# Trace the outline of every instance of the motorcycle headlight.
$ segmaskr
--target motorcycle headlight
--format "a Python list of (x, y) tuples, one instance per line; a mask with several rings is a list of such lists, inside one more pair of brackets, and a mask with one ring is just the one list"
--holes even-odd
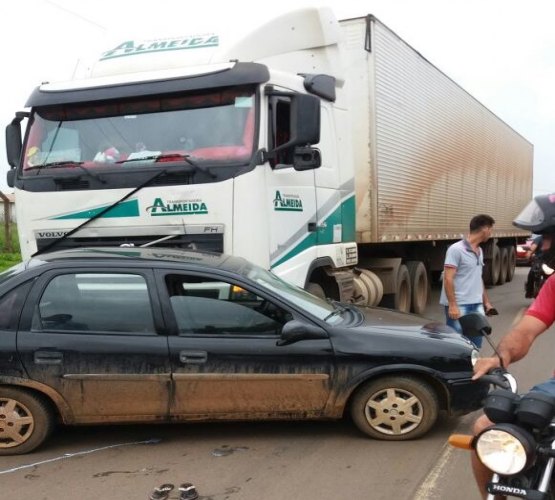
[(486, 467), (495, 473), (506, 476), (516, 475), (533, 463), (535, 456), (535, 452), (534, 439), (529, 433), (519, 428), (512, 425), (497, 425), (487, 429), (477, 437), (475, 449), (479, 459)]

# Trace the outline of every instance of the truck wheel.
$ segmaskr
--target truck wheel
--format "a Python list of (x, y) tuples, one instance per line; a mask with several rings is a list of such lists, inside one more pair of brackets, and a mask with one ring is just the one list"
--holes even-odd
[(368, 382), (357, 391), (351, 401), (350, 407), (352, 419), (360, 430), (371, 437), (382, 440), (401, 441), (418, 438), (427, 433), (436, 421), (439, 413), (439, 401), (436, 393), (428, 384), (410, 376), (390, 376)]
[(500, 247), (500, 271), (498, 279), (496, 284), (502, 285), (506, 282), (506, 278), (508, 271), (508, 251), (506, 247)]
[(516, 265), (516, 251), (514, 246), (510, 246), (509, 248), (508, 246), (508, 264), (506, 280), (508, 282), (512, 281), (514, 276)]
[(397, 277), (396, 290), (394, 299), (395, 309), (404, 312), (410, 312), (411, 302), (411, 284), (409, 272), (405, 265), (400, 265)]
[(322, 286), (317, 283), (313, 282), (309, 282), (306, 287), (305, 289), (310, 293), (322, 299), (325, 299), (326, 297), (324, 290), (323, 290)]
[(373, 272), (367, 269), (359, 269), (360, 273), (359, 277), (366, 287), (368, 296), (368, 306), (377, 306), (381, 301), (383, 297), (383, 285), (379, 277)]
[(428, 300), (428, 279), (425, 265), (420, 261), (409, 261), (405, 263), (410, 276), (411, 292), (411, 311), (417, 314), (424, 314)]
[(492, 248), (491, 257), (485, 264), (483, 272), (483, 277), (485, 285), (490, 286), (495, 285), (499, 279), (500, 267), (501, 264), (500, 259), (500, 249), (496, 244), (492, 244)]
[(44, 442), (53, 429), (54, 421), (52, 413), (46, 402), (41, 398), (27, 391), (9, 387), (2, 387), (0, 391), (0, 456), (24, 454), (33, 450)]

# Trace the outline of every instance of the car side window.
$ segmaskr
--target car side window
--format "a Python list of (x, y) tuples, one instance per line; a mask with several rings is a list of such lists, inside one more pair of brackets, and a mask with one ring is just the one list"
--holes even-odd
[(134, 274), (96, 273), (73, 273), (55, 276), (47, 285), (36, 308), (33, 319), (33, 330), (68, 330), (76, 332), (128, 333), (141, 334), (155, 333), (153, 315), (146, 281), (143, 276)]
[(167, 275), (166, 280), (171, 306), (175, 316), (180, 334), (225, 334), (229, 335), (248, 334), (257, 334), (279, 335), (284, 324), (292, 318), (291, 314), (282, 308), (247, 290), (236, 284), (203, 277), (178, 275)]
[(9, 330), (13, 331), (17, 330), (21, 309), (31, 285), (33, 281), (28, 281), (9, 291), (0, 298), (0, 330)]

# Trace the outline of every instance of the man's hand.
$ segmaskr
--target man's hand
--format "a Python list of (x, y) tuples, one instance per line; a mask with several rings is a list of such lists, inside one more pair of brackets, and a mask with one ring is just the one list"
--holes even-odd
[(451, 319), (455, 320), (461, 317), (460, 311), (457, 304), (450, 304), (448, 307), (448, 314)]
[(496, 355), (495, 357), (481, 358), (478, 359), (473, 369), (474, 373), (472, 380), (476, 380), (488, 373), (492, 369), (501, 367), (500, 359)]

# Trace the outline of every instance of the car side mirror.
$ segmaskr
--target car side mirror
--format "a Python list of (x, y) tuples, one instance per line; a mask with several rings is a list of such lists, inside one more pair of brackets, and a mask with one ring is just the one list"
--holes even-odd
[(487, 319), (483, 314), (475, 313), (469, 313), (459, 318), (459, 322), (461, 326), (463, 334), (467, 337), (481, 337), (488, 336), (492, 333), (492, 329)]
[(323, 329), (315, 325), (310, 324), (297, 320), (291, 320), (284, 325), (279, 339), (276, 344), (278, 346), (285, 346), (299, 341), (306, 340), (324, 339), (328, 338), (327, 332)]

